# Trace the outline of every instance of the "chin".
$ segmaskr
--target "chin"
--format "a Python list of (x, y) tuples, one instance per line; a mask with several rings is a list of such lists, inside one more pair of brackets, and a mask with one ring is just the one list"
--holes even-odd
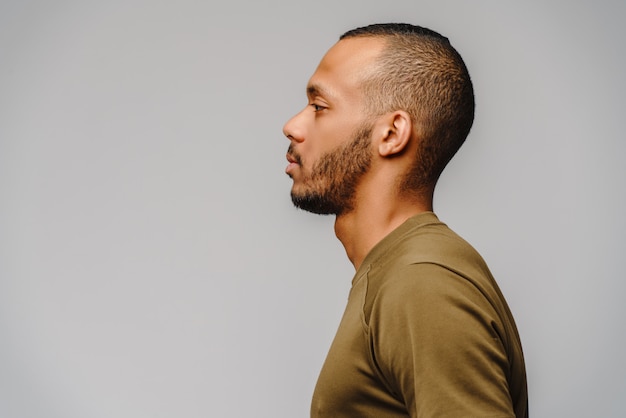
[(337, 202), (327, 196), (310, 193), (297, 193), (292, 190), (291, 199), (294, 206), (308, 212), (320, 215), (340, 215), (348, 212), (352, 209), (348, 205)]

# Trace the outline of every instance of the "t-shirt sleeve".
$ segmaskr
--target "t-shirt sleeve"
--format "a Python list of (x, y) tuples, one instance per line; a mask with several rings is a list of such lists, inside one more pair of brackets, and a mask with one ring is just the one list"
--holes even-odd
[(514, 417), (508, 386), (509, 365), (503, 341), (501, 321), (484, 293), (473, 284), (455, 273), (439, 265), (424, 263), (408, 265), (393, 273), (378, 290), (373, 303), (369, 322), (372, 357), (375, 368), (390, 391), (406, 405), (411, 417)]

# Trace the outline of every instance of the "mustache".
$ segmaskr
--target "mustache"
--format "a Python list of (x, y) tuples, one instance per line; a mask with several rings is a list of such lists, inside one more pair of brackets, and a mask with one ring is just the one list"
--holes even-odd
[(301, 157), (295, 150), (293, 144), (290, 144), (288, 148), (287, 155), (294, 160), (297, 164), (301, 165), (302, 164)]

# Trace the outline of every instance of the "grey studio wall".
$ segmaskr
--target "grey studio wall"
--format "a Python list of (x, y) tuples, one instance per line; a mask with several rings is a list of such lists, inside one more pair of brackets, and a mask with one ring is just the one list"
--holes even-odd
[(446, 34), (464, 57), (473, 76), (477, 98), (477, 119), (469, 139), (442, 178), (435, 201), (438, 215), (467, 239), (486, 257), (515, 314), (526, 353), (532, 417), (618, 417), (626, 384), (623, 255), (626, 242), (623, 123), (626, 63), (623, 51), (625, 7), (624, 2), (360, 1), (281, 2), (117, 1), (25, 1), (0, 1), (0, 418), (307, 417), (313, 385), (343, 310), (353, 271), (333, 233), (331, 219), (296, 211), (289, 202), (282, 124), (305, 103), (304, 86), (322, 55), (345, 29), (379, 21), (405, 21), (425, 25)]

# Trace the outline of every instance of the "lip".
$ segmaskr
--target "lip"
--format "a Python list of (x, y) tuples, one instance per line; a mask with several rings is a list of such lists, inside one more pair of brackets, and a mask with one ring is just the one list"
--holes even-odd
[(299, 166), (299, 165), (296, 158), (294, 157), (289, 153), (287, 153), (286, 158), (288, 162), (288, 164), (285, 170), (286, 173), (288, 174), (295, 169), (295, 167)]

